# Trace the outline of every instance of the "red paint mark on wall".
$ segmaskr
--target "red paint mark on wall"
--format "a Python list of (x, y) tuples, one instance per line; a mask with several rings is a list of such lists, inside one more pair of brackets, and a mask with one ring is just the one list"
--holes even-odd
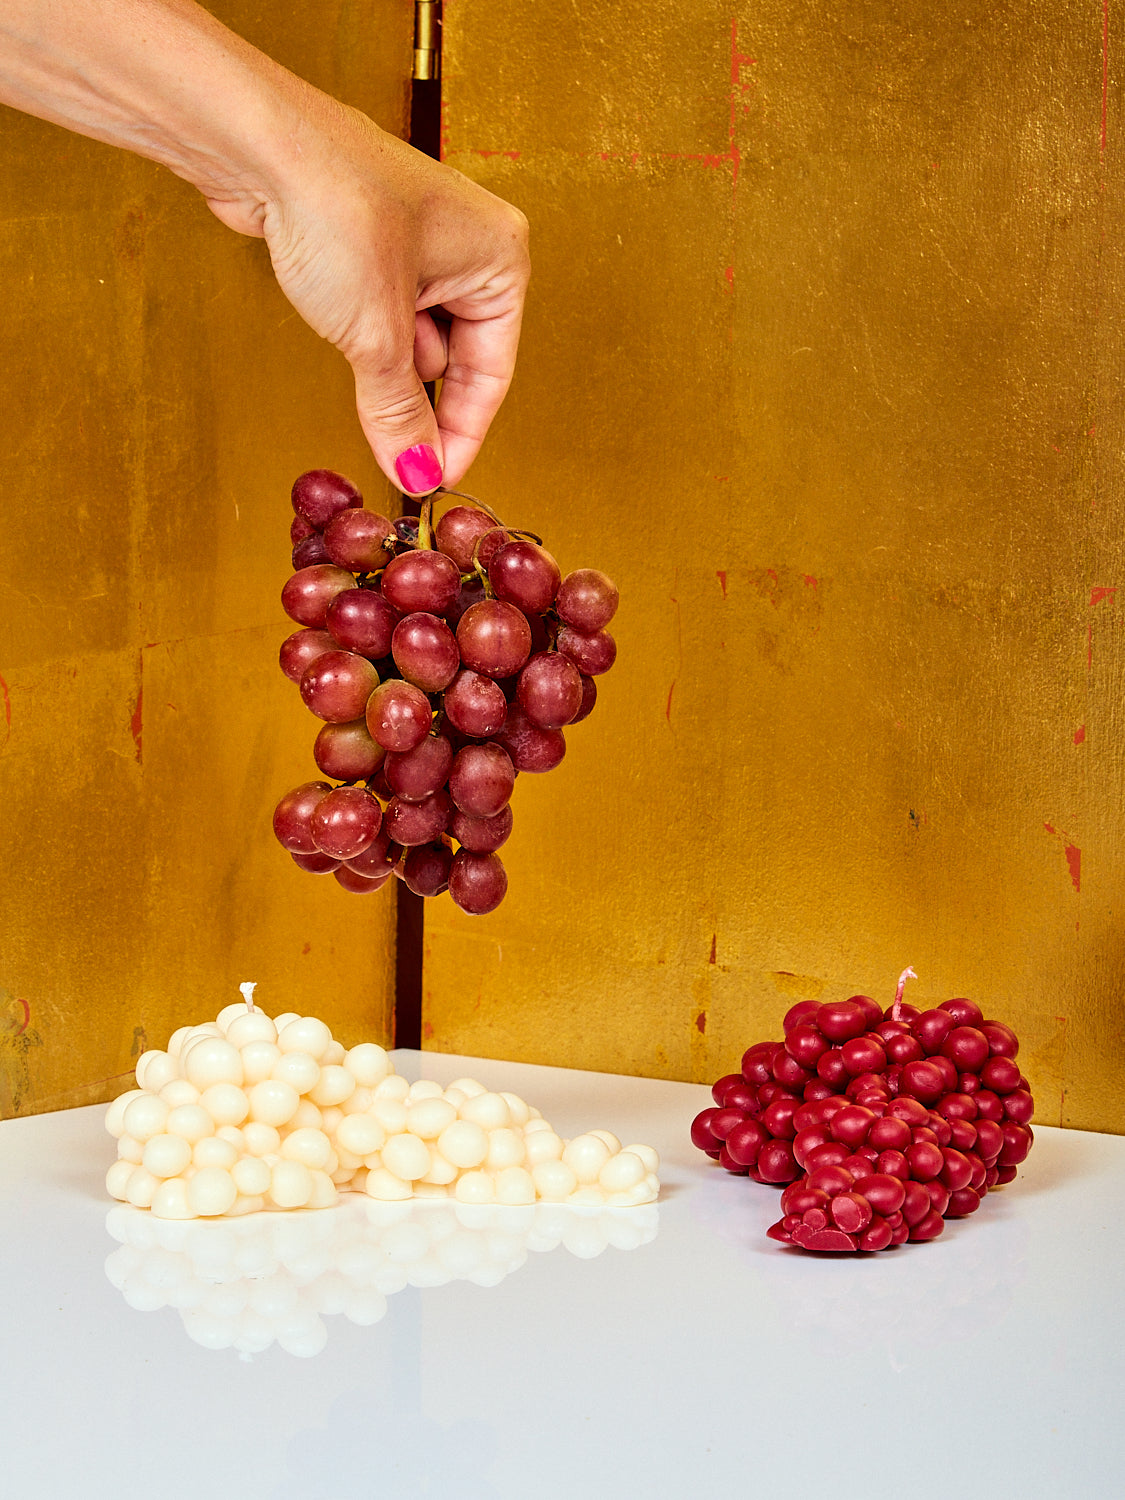
[(1116, 586), (1096, 586), (1091, 589), (1091, 593), (1089, 603), (1091, 608), (1106, 599), (1113, 599), (1117, 590)]
[(11, 719), (11, 706), (9, 690), (6, 681), (0, 675), (0, 692), (3, 698), (5, 725), (5, 744), (10, 737)]
[(711, 941), (708, 963), (715, 966), (717, 959), (717, 935), (713, 933)]
[(519, 150), (477, 149), (474, 154), (486, 159), (497, 156), (501, 156), (513, 160), (518, 160), (521, 154)]
[(705, 1011), (701, 1011), (697, 1016), (695, 1022), (696, 1029), (703, 1035), (706, 1031), (707, 1015)]
[(803, 575), (803, 580), (806, 586), (814, 589), (819, 588), (819, 581), (815, 576), (809, 575)]
[(12, 1035), (19, 1037), (27, 1030), (30, 1022), (30, 1006), (28, 1001), (21, 997), (15, 997), (10, 1002), (10, 1008), (18, 1008), (22, 1017), (12, 1029)]
[(727, 596), (727, 574), (725, 570), (717, 570), (716, 575), (720, 583), (723, 597), (725, 600)]
[(727, 283), (728, 291), (733, 292), (734, 286), (734, 266), (726, 266), (724, 269), (724, 277)]
[(138, 763), (142, 763), (143, 713), (143, 683), (138, 689), (134, 708), (130, 722), (130, 730), (135, 746), (135, 757)]
[(676, 682), (674, 679), (668, 691), (666, 703), (665, 712), (666, 721), (670, 724), (672, 701)]
[(1059, 830), (1049, 823), (1045, 822), (1043, 826), (1050, 835), (1060, 837), (1064, 842), (1064, 855), (1072, 883), (1076, 892), (1080, 893), (1081, 871), (1081, 850), (1071, 839), (1065, 831)]
[(1086, 738), (1086, 726), (1083, 724), (1078, 727), (1074, 733), (1073, 740), (1075, 745), (1080, 745), (1084, 743)]

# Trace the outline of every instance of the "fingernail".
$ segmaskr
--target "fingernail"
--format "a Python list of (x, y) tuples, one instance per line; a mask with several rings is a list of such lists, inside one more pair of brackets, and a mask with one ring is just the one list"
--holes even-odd
[(438, 488), (442, 481), (442, 470), (434, 450), (429, 444), (418, 444), (399, 454), (395, 460), (395, 468), (404, 490), (413, 494), (426, 494)]

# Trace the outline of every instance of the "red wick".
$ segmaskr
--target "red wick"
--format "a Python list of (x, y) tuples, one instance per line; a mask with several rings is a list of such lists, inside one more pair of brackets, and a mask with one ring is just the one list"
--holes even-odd
[(895, 994), (891, 1019), (899, 1022), (905, 982), (909, 978), (918, 978), (912, 967), (907, 967), (899, 977)]

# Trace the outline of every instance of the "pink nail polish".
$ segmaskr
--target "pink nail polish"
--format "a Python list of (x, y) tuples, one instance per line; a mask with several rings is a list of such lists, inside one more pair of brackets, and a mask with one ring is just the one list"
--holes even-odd
[(442, 470), (433, 448), (427, 444), (419, 444), (404, 451), (395, 458), (395, 468), (404, 490), (412, 494), (426, 494), (436, 489), (442, 482)]

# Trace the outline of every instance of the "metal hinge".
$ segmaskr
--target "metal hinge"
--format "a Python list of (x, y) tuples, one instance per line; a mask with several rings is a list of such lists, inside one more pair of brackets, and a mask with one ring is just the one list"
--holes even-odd
[(440, 75), (441, 35), (441, 0), (415, 0), (415, 28), (412, 79), (421, 81), (438, 79)]

